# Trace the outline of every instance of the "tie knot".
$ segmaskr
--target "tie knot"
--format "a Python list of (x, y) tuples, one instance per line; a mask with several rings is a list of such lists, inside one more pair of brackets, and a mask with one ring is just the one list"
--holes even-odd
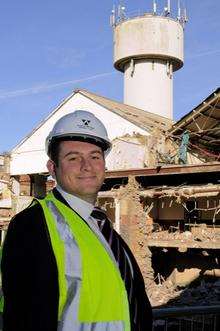
[(91, 215), (92, 217), (98, 220), (105, 220), (107, 217), (104, 211), (101, 209), (97, 207), (95, 207), (92, 212)]

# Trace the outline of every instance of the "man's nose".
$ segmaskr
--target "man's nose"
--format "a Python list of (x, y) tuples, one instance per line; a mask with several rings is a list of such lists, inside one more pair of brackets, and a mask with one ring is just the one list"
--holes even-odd
[(86, 158), (82, 158), (81, 161), (81, 169), (88, 170), (90, 170), (92, 167), (90, 160)]

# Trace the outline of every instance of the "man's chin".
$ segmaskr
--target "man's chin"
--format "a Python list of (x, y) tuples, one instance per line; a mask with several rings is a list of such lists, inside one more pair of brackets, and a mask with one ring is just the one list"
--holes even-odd
[(83, 188), (77, 192), (72, 192), (73, 195), (75, 195), (88, 198), (96, 198), (99, 191), (100, 187), (87, 187), (83, 189)]
[(99, 189), (100, 188), (92, 188), (94, 189), (90, 188), (92, 189), (86, 188), (88, 189), (83, 190), (80, 192), (82, 195), (89, 196), (97, 196)]

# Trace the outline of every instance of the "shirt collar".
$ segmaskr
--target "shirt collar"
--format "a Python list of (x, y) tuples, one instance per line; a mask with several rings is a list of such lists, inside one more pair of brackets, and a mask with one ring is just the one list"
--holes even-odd
[(74, 209), (83, 219), (88, 220), (89, 217), (94, 207), (94, 205), (89, 203), (88, 202), (77, 197), (64, 191), (58, 184), (56, 187), (56, 188), (63, 197), (65, 199), (72, 209)]

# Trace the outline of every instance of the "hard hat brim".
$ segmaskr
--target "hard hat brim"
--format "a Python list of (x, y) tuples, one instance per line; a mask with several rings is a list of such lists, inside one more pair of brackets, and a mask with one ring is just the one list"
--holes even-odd
[(51, 146), (56, 143), (63, 141), (78, 141), (90, 143), (95, 145), (101, 148), (103, 151), (104, 152), (111, 149), (111, 142), (109, 141), (104, 140), (91, 135), (84, 135), (70, 134), (66, 134), (64, 135), (60, 135), (52, 138), (49, 143), (49, 147), (48, 154), (50, 154)]

